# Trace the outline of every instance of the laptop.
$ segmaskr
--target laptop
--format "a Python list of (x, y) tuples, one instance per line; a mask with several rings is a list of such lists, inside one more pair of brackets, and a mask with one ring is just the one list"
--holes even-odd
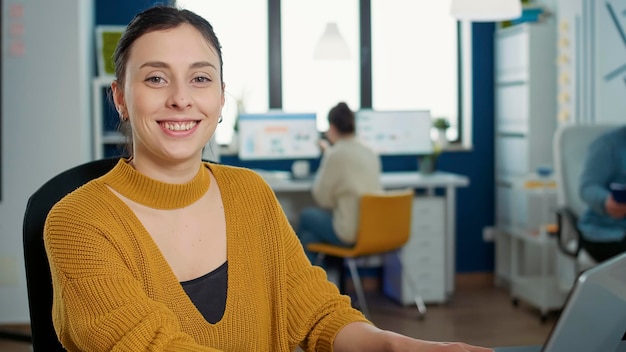
[(566, 300), (562, 311), (543, 346), (512, 347), (496, 348), (495, 352), (558, 352), (565, 351), (604, 352), (626, 352), (626, 252), (597, 265), (581, 273), (578, 277)]

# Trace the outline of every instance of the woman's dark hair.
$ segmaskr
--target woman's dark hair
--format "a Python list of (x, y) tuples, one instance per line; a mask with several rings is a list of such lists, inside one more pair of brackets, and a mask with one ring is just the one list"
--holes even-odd
[(223, 74), (222, 70), (223, 66), (221, 46), (212, 26), (207, 20), (191, 11), (170, 6), (164, 5), (157, 5), (146, 10), (136, 15), (128, 25), (125, 31), (122, 35), (113, 54), (113, 59), (116, 77), (122, 87), (125, 76), (126, 66), (132, 45), (138, 38), (147, 33), (155, 31), (166, 30), (178, 27), (183, 24), (189, 24), (198, 30), (212, 47), (213, 46), (219, 58), (220, 72), (220, 81), (223, 82)]
[(337, 129), (339, 133), (344, 134), (351, 134), (355, 132), (355, 118), (354, 113), (345, 102), (340, 102), (329, 111), (328, 116), (328, 122), (333, 125)]

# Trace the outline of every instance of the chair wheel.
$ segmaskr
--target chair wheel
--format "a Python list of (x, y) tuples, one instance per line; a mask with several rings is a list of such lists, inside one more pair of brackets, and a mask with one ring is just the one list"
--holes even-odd
[(519, 299), (515, 298), (512, 299), (512, 304), (514, 307), (518, 307), (519, 305)]

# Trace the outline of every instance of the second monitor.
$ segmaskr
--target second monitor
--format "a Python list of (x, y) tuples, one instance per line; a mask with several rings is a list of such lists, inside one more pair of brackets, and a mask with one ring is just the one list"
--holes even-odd
[(430, 134), (432, 123), (430, 110), (390, 111), (366, 110), (360, 110), (356, 112), (356, 135), (363, 142), (372, 148), (380, 155), (424, 155), (433, 153), (433, 145)]

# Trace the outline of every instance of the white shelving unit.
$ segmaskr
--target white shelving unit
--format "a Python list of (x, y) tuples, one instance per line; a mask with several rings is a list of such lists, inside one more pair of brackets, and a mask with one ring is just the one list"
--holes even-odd
[[(418, 293), (426, 303), (443, 303), (447, 301), (445, 268), (446, 264), (445, 235), (445, 198), (441, 197), (423, 196), (425, 197), (415, 197), (412, 206), (412, 219), (410, 239), (400, 251), (392, 254), (385, 255), (384, 260), (383, 289), (386, 294), (403, 305), (415, 304), (412, 280)], [(403, 265), (400, 270), (400, 261)]]
[(553, 22), (539, 23), (525, 23), (506, 28), (497, 29), (495, 35), (495, 137), (496, 223), (496, 284), (509, 286), (515, 303), (522, 300), (540, 309), (543, 320), (549, 310), (560, 308), (564, 300), (556, 285), (553, 262), (556, 249), (552, 240), (542, 230), (542, 226), (553, 221), (551, 216), (556, 197), (554, 192), (546, 192), (539, 189), (529, 189), (526, 182), (535, 175), (537, 168), (541, 166), (552, 166), (552, 140), (557, 124), (556, 27)]
[[(107, 100), (106, 92), (109, 88), (114, 77), (95, 77), (92, 82), (93, 115), (93, 159), (99, 159), (108, 156), (106, 152), (107, 147), (115, 147), (121, 144), (125, 143), (125, 137), (116, 131), (115, 127), (110, 122), (107, 126), (107, 114), (110, 104)], [(117, 118), (117, 114), (115, 111), (115, 118)]]
[[(555, 266), (556, 243), (554, 239), (549, 237), (544, 231), (537, 235), (511, 230), (511, 295), (513, 299), (513, 304), (518, 305), (519, 298), (538, 308), (540, 312), (542, 321), (545, 321), (549, 312), (553, 310), (557, 310), (561, 308), (566, 298), (566, 293), (559, 288), (559, 281), (555, 274)], [(538, 251), (540, 255), (538, 261), (540, 267), (538, 272), (531, 274), (521, 272), (520, 264), (524, 262), (520, 256), (523, 255), (525, 250), (531, 250)]]
[[(514, 189), (526, 194), (529, 199), (534, 199), (536, 208), (542, 216), (538, 221), (538, 225), (534, 227), (523, 228), (519, 226), (511, 226), (504, 231), (510, 236), (511, 254), (510, 260), (511, 278), (511, 285), (510, 289), (514, 304), (518, 304), (520, 298), (539, 309), (542, 321), (546, 319), (549, 311), (561, 309), (566, 297), (566, 292), (560, 289), (556, 268), (556, 254), (557, 248), (556, 239), (549, 235), (548, 224), (555, 224), (555, 219), (553, 213), (556, 206), (556, 181), (550, 177), (526, 177), (518, 180), (514, 185)], [(535, 254), (533, 261), (536, 267), (534, 271), (530, 271), (525, 263), (529, 253)], [(513, 224), (517, 223), (513, 217)]]

